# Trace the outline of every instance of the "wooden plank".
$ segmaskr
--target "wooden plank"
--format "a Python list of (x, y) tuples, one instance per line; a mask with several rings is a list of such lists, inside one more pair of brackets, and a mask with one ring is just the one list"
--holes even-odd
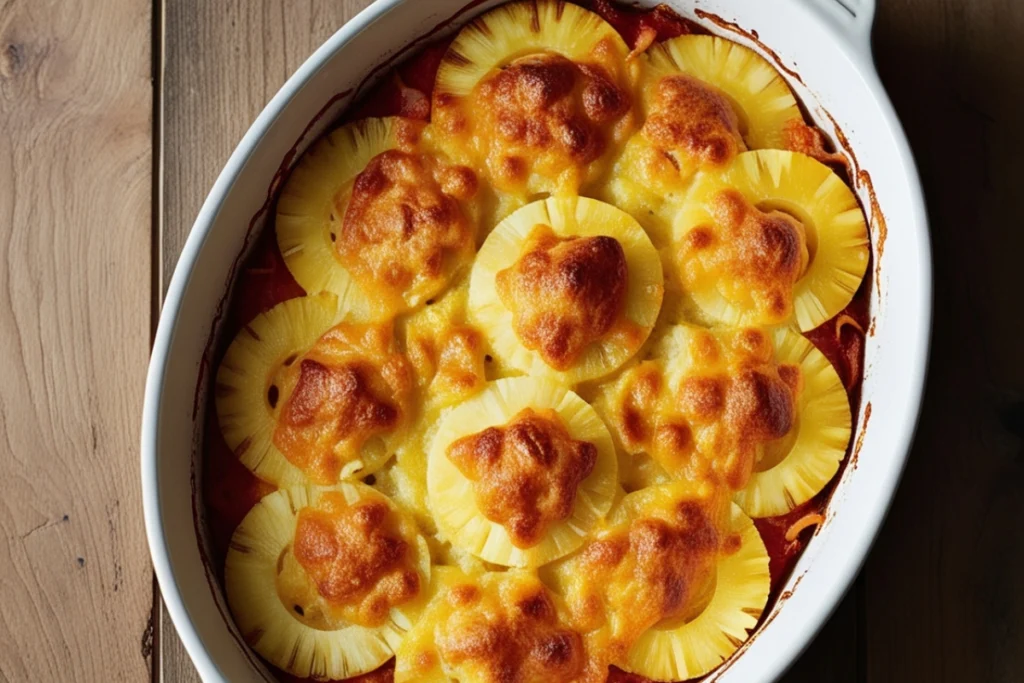
[(0, 681), (143, 680), (150, 670), (152, 575), (143, 528), (137, 443), (150, 332), (151, 230), (151, 1), (8, 0), (0, 4), (0, 349), (0, 592)]
[(881, 73), (914, 147), (928, 199), (935, 267), (935, 322), (929, 383), (917, 440), (900, 492), (865, 572), (868, 599), (865, 611), (868, 681), (984, 681), (991, 683), (1019, 681), (1024, 674), (1024, 583), (1021, 579), (1024, 479), (1024, 358), (1022, 354), (1024, 270), (1020, 263), (1024, 242), (1020, 217), (1024, 140), (1020, 125), (1024, 118), (1024, 4), (1016, 0), (906, 0), (880, 3), (875, 41)]
[[(166, 4), (164, 21), (163, 132), (162, 284), (165, 290), (181, 248), (199, 208), (225, 161), (252, 121), (290, 75), (326, 39), (368, 4), (371, 0), (260, 0), (229, 0), (213, 3), (202, 0), (182, 0)], [(163, 681), (182, 683), (199, 680), (165, 612), (161, 610), (159, 634), (159, 675)]]

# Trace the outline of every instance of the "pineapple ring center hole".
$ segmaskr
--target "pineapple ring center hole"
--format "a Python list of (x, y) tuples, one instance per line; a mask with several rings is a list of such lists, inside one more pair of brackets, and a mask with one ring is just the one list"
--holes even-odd
[(741, 137), (749, 150), (750, 146), (748, 140), (748, 135), (750, 128), (750, 121), (749, 117), (744, 109), (735, 98), (722, 90), (717, 91), (728, 101), (737, 118), (737, 127)]
[[(717, 571), (712, 571), (709, 576), (705, 577), (695, 593), (691, 595), (689, 601), (681, 615), (663, 619), (652, 628), (665, 631), (672, 631), (685, 626), (699, 617), (708, 607), (712, 601), (717, 591)], [(695, 577), (699, 581), (702, 577)]]
[(787, 434), (777, 439), (768, 442), (764, 445), (762, 455), (755, 465), (754, 473), (762, 473), (775, 467), (785, 460), (792, 451), (798, 438), (801, 425), (798, 408), (792, 426)]
[(809, 270), (814, 261), (818, 246), (818, 240), (816, 224), (811, 215), (800, 206), (793, 202), (781, 199), (768, 199), (755, 204), (756, 208), (765, 213), (778, 212), (786, 214), (800, 223), (804, 228), (805, 242), (808, 253), (807, 264), (801, 276)]
[[(281, 391), (278, 380), (281, 377), (278, 375), (271, 383), (267, 390), (266, 400), (272, 410), (276, 409), (280, 399)], [(293, 353), (285, 358), (281, 365), (281, 369), (289, 367), (298, 359), (298, 353)]]
[(307, 627), (325, 631), (335, 630), (339, 624), (334, 624), (322, 608), (317, 606), (318, 596), (316, 588), (310, 581), (307, 574), (293, 554), (290, 543), (282, 551), (278, 557), (275, 580), (278, 598), (290, 616)]

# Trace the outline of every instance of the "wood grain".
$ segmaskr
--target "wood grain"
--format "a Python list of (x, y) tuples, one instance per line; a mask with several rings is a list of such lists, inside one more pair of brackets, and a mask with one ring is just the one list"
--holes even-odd
[[(181, 0), (166, 3), (163, 82), (163, 184), (161, 281), (165, 292), (180, 250), (203, 200), (230, 154), (256, 116), (287, 79), (318, 46), (359, 11), (369, 5), (371, 0), (226, 0), (212, 3), (205, 0)], [(161, 681), (186, 683), (199, 680), (165, 612), (160, 612), (158, 675)]]
[(152, 574), (143, 530), (137, 443), (150, 332), (151, 192), (151, 1), (111, 0), (98, 4), (67, 0), (9, 0), (0, 3), (0, 350), (0, 620), (0, 681), (139, 681), (150, 671)]

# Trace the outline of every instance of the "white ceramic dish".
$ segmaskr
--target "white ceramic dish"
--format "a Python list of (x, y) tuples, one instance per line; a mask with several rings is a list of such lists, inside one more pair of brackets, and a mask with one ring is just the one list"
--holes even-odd
[[(805, 551), (785, 588), (793, 594), (776, 605), (765, 625), (731, 662), (710, 677), (721, 683), (752, 683), (775, 680), (805, 647), (842, 596), (863, 561), (895, 491), (916, 424), (927, 358), (931, 310), (931, 268), (926, 219), (920, 186), (907, 142), (873, 66), (869, 38), (875, 0), (668, 0), (668, 4), (714, 31), (750, 45), (750, 41), (711, 19), (710, 14), (754, 32), (798, 78), (788, 79), (820, 126), (835, 139), (838, 124), (871, 182), (856, 187), (870, 213), (877, 270), (871, 300), (874, 334), (867, 339), (866, 368), (856, 462), (846, 467), (834, 494), (827, 519)], [(206, 200), (185, 245), (165, 301), (148, 374), (142, 430), (142, 468), (146, 526), (155, 569), (170, 616), (205, 682), (260, 680), (265, 672), (236, 636), (215, 580), (210, 579), (204, 564), (194, 497), (206, 380), (211, 374), (203, 357), (238, 255), (245, 250), (250, 229), (259, 230), (263, 220), (252, 220), (264, 204), (282, 161), (297, 143), (300, 152), (353, 97), (338, 95), (359, 85), (367, 74), (429, 31), (462, 11), (468, 0), (379, 0), (343, 27), (298, 70), (262, 112), (234, 152)], [(501, 1), (487, 0), (458, 15), (454, 27)]]

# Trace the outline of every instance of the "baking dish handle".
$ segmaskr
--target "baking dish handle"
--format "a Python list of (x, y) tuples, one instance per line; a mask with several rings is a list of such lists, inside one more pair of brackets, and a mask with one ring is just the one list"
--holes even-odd
[(876, 5), (876, 0), (802, 0), (808, 4), (842, 35), (847, 39), (852, 47), (869, 59), (871, 58), (871, 31)]

